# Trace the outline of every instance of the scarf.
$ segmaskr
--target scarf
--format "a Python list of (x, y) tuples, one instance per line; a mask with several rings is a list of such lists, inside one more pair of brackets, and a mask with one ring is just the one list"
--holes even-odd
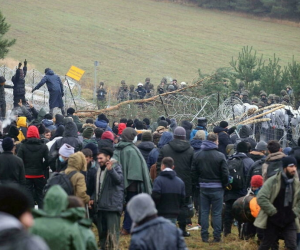
[(282, 170), (282, 174), (281, 174), (284, 181), (286, 185), (285, 192), (284, 207), (288, 207), (290, 202), (292, 202), (293, 196), (292, 183), (293, 185), (294, 179), (294, 178), (289, 179), (286, 174)]

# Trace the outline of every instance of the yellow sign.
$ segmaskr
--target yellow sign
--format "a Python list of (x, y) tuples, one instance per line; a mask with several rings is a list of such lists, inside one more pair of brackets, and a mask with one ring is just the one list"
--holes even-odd
[(79, 81), (82, 77), (85, 72), (85, 71), (81, 69), (74, 66), (71, 66), (71, 67), (67, 73), (66, 76), (67, 76), (77, 81)]

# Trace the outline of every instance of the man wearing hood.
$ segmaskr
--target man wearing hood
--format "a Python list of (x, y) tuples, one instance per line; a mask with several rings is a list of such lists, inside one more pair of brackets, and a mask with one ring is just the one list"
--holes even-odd
[(49, 129), (51, 131), (56, 130), (56, 126), (54, 125), (53, 118), (51, 114), (46, 114), (44, 117), (43, 121), (42, 119), (42, 124), (44, 124), (45, 128)]
[[(122, 133), (122, 139), (119, 143), (115, 145), (115, 149), (113, 157), (115, 160), (121, 164), (124, 177), (124, 181), (125, 199), (126, 203), (133, 197), (139, 193), (146, 193), (151, 194), (152, 188), (149, 175), (149, 171), (146, 163), (142, 155), (137, 147), (133, 143), (133, 141), (137, 135), (137, 132), (132, 128), (126, 128)], [(126, 209), (125, 211), (122, 234), (124, 235), (129, 234), (131, 227), (132, 221)]]
[(48, 246), (45, 243), (40, 237), (30, 235), (27, 231), (33, 224), (33, 219), (30, 209), (31, 211), (30, 203), (28, 199), (27, 194), (23, 192), (19, 186), (11, 185), (1, 185), (0, 190), (0, 249), (19, 250), (49, 250)]
[(77, 125), (78, 131), (80, 131), (82, 127), (82, 125), (81, 121), (80, 121), (78, 116), (74, 115), (75, 111), (75, 109), (71, 107), (67, 109), (67, 116), (72, 118), (75, 124)]
[(180, 228), (183, 232), (183, 236), (187, 237), (191, 235), (186, 231), (186, 224), (188, 205), (189, 205), (192, 194), (191, 168), (193, 159), (194, 151), (190, 144), (186, 139), (186, 130), (182, 127), (178, 126), (174, 132), (174, 140), (165, 145), (160, 151), (159, 156), (157, 162), (157, 174), (159, 174), (161, 170), (160, 171), (161, 166), (161, 162), (164, 157), (169, 157), (173, 158), (177, 176), (182, 179), (185, 184), (185, 190), (186, 196), (184, 205), (181, 210), (180, 214), (178, 217), (178, 223)]
[(15, 74), (12, 78), (12, 81), (14, 85), (13, 89), (14, 101), (14, 107), (18, 107), (19, 105), (17, 104), (21, 101), (24, 106), (26, 104), (25, 95), (26, 92), (25, 87), (25, 79), (27, 71), (27, 62), (25, 58), (23, 70), (22, 68), (21, 70), (22, 63), (19, 63)]
[(190, 135), (192, 130), (193, 124), (186, 120), (184, 120), (181, 122), (181, 126), (186, 130), (186, 140), (189, 141), (190, 141), (191, 137), (190, 139)]
[(37, 127), (32, 125), (28, 128), (27, 135), (27, 139), (22, 142), (18, 151), (18, 156), (23, 160), (25, 169), (26, 188), (31, 195), (31, 207), (34, 207), (35, 201), (37, 202), (39, 208), (41, 209), (43, 205), (43, 189), (46, 183), (44, 172), (48, 165), (48, 147), (43, 142), (40, 138), (39, 133)]
[(137, 146), (140, 151), (142, 154), (146, 162), (147, 162), (150, 152), (155, 146), (153, 142), (153, 138), (151, 133), (150, 131), (146, 131), (142, 133), (141, 139), (141, 143)]
[(111, 131), (112, 133), (112, 130), (109, 125), (109, 121), (105, 115), (106, 114), (100, 114), (98, 117), (98, 118), (95, 122), (96, 127), (103, 129), (105, 131)]
[(50, 68), (46, 68), (45, 71), (45, 75), (39, 83), (34, 89), (33, 87), (32, 93), (36, 90), (43, 86), (46, 83), (49, 93), (49, 104), (50, 114), (53, 114), (53, 109), (56, 107), (60, 108), (63, 115), (65, 115), (64, 106), (62, 97), (64, 96), (64, 92), (63, 85), (59, 76), (55, 74), (54, 73)]
[(231, 134), (235, 131), (235, 127), (232, 127), (232, 128), (228, 130), (228, 122), (224, 121), (221, 121), (219, 126), (214, 127), (213, 132), (217, 134), (218, 134), (218, 148), (220, 152), (227, 156), (227, 154), (226, 149), (227, 145), (232, 144), (232, 139), (231, 141), (230, 134)]
[(218, 136), (213, 133), (209, 133), (206, 140), (203, 141), (200, 151), (195, 155), (192, 169), (193, 185), (196, 186), (199, 182), (200, 188), (200, 200), (201, 214), (198, 215), (201, 216), (201, 233), (202, 241), (207, 243), (209, 238), (209, 234), (208, 230), (209, 226), (209, 216), (211, 211), (214, 228), (213, 234), (214, 238), (213, 242), (220, 242), (222, 230), (222, 214), (224, 190), (228, 183), (228, 169), (225, 155), (218, 151)]
[(77, 222), (78, 217), (76, 213), (71, 210), (67, 210), (68, 204), (68, 195), (59, 185), (55, 185), (49, 189), (45, 196), (44, 202), (44, 206), (43, 210), (33, 210), (35, 219), (34, 225), (31, 229), (31, 233), (39, 236), (44, 239), (51, 249), (60, 250), (80, 250), (85, 249), (84, 243), (81, 236), (79, 226)]

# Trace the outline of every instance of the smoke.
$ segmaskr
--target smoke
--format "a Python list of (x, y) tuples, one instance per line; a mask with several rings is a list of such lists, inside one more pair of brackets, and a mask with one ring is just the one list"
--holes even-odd
[(0, 129), (1, 133), (3, 133), (3, 129), (7, 127), (9, 125), (14, 121), (16, 121), (17, 117), (10, 109), (7, 113), (7, 117), (4, 119), (6, 120), (0, 121)]

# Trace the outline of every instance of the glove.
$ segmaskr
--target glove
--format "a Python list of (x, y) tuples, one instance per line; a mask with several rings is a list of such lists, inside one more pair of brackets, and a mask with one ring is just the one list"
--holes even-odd
[(32, 91), (32, 93), (37, 89), (35, 88), (33, 88)]
[(62, 94), (62, 98), (64, 96), (64, 92), (62, 92), (61, 96)]
[(18, 65), (18, 68), (21, 68), (22, 64), (21, 61)]
[(24, 67), (27, 67), (27, 63), (26, 58), (24, 62)]

